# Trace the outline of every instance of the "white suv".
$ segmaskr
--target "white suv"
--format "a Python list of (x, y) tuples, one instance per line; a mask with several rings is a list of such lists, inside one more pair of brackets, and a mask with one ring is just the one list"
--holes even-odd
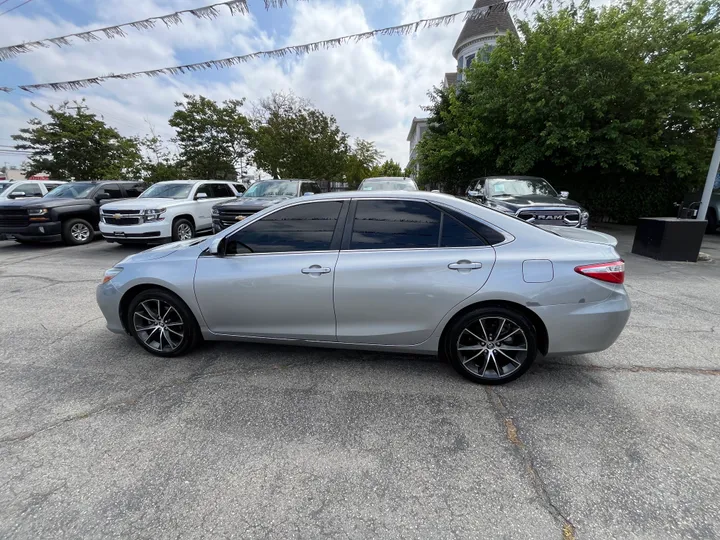
[(30, 198), (38, 198), (42, 197), (57, 187), (67, 182), (60, 181), (0, 181), (0, 201)]
[(157, 243), (190, 239), (199, 233), (212, 231), (212, 207), (216, 204), (234, 199), (238, 194), (232, 182), (220, 181), (179, 180), (156, 183), (143, 192), (138, 198), (108, 203), (101, 207), (99, 228), (106, 241), (123, 244), (130, 243)]

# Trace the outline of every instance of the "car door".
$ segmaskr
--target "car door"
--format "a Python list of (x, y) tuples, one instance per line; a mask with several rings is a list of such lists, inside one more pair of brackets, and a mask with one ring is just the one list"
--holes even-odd
[[(197, 186), (193, 196), (194, 202), (193, 211), (193, 215), (195, 222), (196, 231), (206, 230), (212, 227), (212, 218), (211, 214), (212, 206), (218, 203), (211, 183), (202, 183)], [(199, 198), (198, 194), (204, 194), (206, 198)]]
[(211, 331), (218, 334), (267, 338), (300, 339), (327, 341), (335, 341), (335, 317), (333, 305), (333, 284), (335, 267), (339, 252), (341, 230), (349, 202), (337, 201), (314, 201), (281, 208), (230, 233), (223, 240), (224, 256), (201, 256), (198, 260), (195, 278), (195, 293), (205, 321)]
[(422, 200), (380, 199), (356, 199), (349, 212), (354, 213), (351, 226), (345, 233), (335, 273), (335, 303), (338, 342), (395, 345), (415, 345), (428, 339), (444, 316), (455, 306), (482, 288), (489, 276), (495, 261), (495, 250), (486, 240), (449, 214)]
[(124, 199), (123, 192), (119, 184), (103, 184), (97, 188), (92, 197), (97, 204), (92, 207), (93, 224), (97, 229), (99, 222), (100, 207), (108, 203)]

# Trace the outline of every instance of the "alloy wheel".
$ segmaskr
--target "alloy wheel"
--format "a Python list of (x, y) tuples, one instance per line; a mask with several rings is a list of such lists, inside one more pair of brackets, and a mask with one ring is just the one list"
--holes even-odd
[(528, 340), (523, 330), (514, 322), (507, 318), (496, 316), (494, 317), (484, 317), (471, 322), (460, 332), (456, 347), (456, 353), (463, 367), (473, 375), (488, 379), (500, 379), (510, 376), (522, 366), (528, 355)]
[(186, 223), (180, 223), (177, 228), (177, 236), (179, 240), (188, 240), (192, 238), (193, 234), (192, 229), (190, 225)]
[(166, 301), (158, 299), (149, 299), (141, 302), (137, 305), (133, 314), (133, 323), (136, 334), (144, 343), (148, 347), (158, 352), (169, 353), (174, 351), (182, 345), (185, 335), (185, 323), (176, 309)]
[(70, 233), (75, 241), (80, 242), (86, 242), (89, 238), (91, 233), (89, 229), (86, 224), (80, 223), (76, 223), (70, 228)]

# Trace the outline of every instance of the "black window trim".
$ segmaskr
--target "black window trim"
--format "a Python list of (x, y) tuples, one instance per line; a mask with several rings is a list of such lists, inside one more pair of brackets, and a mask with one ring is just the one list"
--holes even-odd
[[(387, 197), (364, 197), (362, 198), (353, 198), (350, 207), (344, 229), (341, 247), (341, 251), (354, 252), (386, 252), (435, 250), (442, 249), (446, 250), (465, 249), (483, 249), (492, 248), (513, 241), (514, 237), (481, 219), (468, 215), (453, 208), (438, 204), (431, 200), (415, 198)], [(438, 239), (438, 246), (431, 247), (395, 248), (372, 248), (350, 249), (352, 233), (357, 206), (357, 202), (367, 200), (417, 202), (426, 203), (440, 212), (440, 233)], [(442, 239), (442, 227), (445, 212), (453, 217), (471, 232), (485, 241), (487, 245), (481, 246), (446, 247), (440, 246)], [(505, 241), (495, 244), (491, 244), (477, 231), (468, 226), (466, 220), (478, 220), (504, 237)]]
[(271, 256), (320, 253), (328, 253), (339, 252), (346, 222), (346, 217), (349, 213), (349, 208), (352, 200), (343, 198), (333, 198), (310, 201), (300, 201), (277, 208), (259, 218), (247, 222), (243, 221), (241, 226), (222, 237), (223, 252), (226, 241), (229, 237), (258, 222), (280, 211), (297, 206), (325, 202), (339, 202), (342, 204), (330, 244), (330, 248), (326, 250), (294, 251), (271, 252), (259, 253), (244, 253), (227, 255), (223, 254), (224, 257)]

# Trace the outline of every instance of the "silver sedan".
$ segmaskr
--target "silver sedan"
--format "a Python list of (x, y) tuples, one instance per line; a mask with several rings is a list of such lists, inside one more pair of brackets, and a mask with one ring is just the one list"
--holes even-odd
[(519, 219), (452, 196), (423, 192), (349, 192), (292, 199), (268, 208), (211, 237), (168, 244), (128, 257), (106, 272), (96, 297), (111, 332), (131, 334), (140, 346), (156, 355), (169, 357), (186, 353), (204, 339), (283, 343), (435, 355), (448, 359), (459, 373), (475, 382), (495, 384), (514, 380), (528, 369), (537, 355), (570, 355), (603, 350), (613, 344), (629, 319), (630, 305), (624, 286), (624, 264), (616, 251), (614, 238), (597, 232), (536, 227)]

